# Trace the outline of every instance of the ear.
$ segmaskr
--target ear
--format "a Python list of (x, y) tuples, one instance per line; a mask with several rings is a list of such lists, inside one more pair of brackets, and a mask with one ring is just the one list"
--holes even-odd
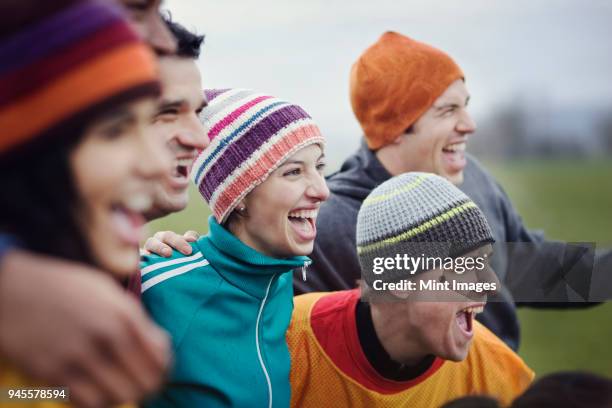
[(394, 139), (391, 143), (392, 144), (398, 145), (402, 142), (403, 138), (406, 134), (407, 133), (402, 133)]
[(246, 203), (244, 199), (243, 199), (239, 201), (235, 208), (238, 213), (243, 214), (246, 210)]
[(409, 298), (410, 292), (409, 290), (390, 290), (389, 292), (394, 296), (402, 300), (406, 300)]

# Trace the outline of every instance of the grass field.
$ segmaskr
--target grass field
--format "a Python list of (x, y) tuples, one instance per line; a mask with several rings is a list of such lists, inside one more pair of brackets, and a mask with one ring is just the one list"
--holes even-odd
[[(545, 162), (525, 162), (487, 166), (505, 188), (529, 227), (545, 230), (549, 237), (562, 240), (596, 242), (599, 247), (612, 247), (612, 162), (597, 161), (591, 162), (561, 161)], [(521, 357), (540, 375), (553, 371), (569, 369), (582, 369), (596, 372), (612, 377), (612, 303), (608, 303), (586, 310), (560, 311), (544, 311), (524, 308), (519, 311), (522, 335)]]
[[(570, 241), (595, 241), (600, 246), (612, 248), (612, 161), (525, 161), (503, 164), (488, 163), (487, 166), (505, 188), (529, 227), (545, 230), (548, 237)], [(520, 309), (519, 314), (521, 322), (522, 342), (520, 354), (539, 376), (552, 371), (575, 369), (589, 370), (612, 377), (612, 302), (586, 310), (564, 311), (545, 311), (530, 309)], [(194, 188), (189, 206), (184, 212), (167, 217), (151, 224), (151, 231), (168, 229), (179, 231), (194, 229), (201, 232), (206, 232), (206, 220), (210, 212)]]

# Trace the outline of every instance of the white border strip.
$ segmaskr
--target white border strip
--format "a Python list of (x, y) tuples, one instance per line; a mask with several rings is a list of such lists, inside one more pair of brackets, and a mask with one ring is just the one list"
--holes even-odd
[(153, 286), (166, 280), (188, 272), (199, 267), (205, 266), (209, 264), (208, 260), (204, 259), (202, 261), (191, 264), (185, 265), (176, 269), (171, 270), (158, 275), (143, 283), (141, 287), (141, 293), (143, 293), (149, 289)]
[(149, 273), (154, 271), (165, 267), (193, 261), (199, 259), (203, 257), (202, 253), (198, 251), (191, 256), (183, 258), (179, 258), (171, 260), (156, 263), (142, 268), (140, 272), (142, 277)]

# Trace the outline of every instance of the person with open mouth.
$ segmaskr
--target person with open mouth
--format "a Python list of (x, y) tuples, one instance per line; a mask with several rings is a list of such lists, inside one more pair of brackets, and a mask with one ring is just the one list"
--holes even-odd
[[(148, 131), (160, 88), (154, 55), (148, 46), (140, 40), (118, 6), (112, 2), (79, 1), (54, 3), (29, 19), (22, 29), (0, 37), (2, 61), (10, 61), (10, 69), (4, 71), (0, 121), (3, 134), (0, 144), (0, 176), (3, 192), (0, 196), (0, 230), (14, 236), (22, 247), (37, 253), (83, 264), (82, 275), (105, 271), (109, 278), (98, 282), (119, 288), (126, 278), (138, 271), (139, 259), (138, 247), (145, 221), (144, 214), (151, 206), (153, 194), (152, 184), (171, 169), (165, 146)], [(96, 328), (98, 347), (81, 348), (80, 357), (100, 369), (81, 369), (82, 361), (72, 361), (70, 375), (79, 377), (64, 394), (64, 400), (83, 407), (106, 406), (123, 403), (135, 403), (158, 387), (171, 360), (168, 336), (146, 318), (138, 329), (109, 317), (102, 306), (89, 324)], [(46, 384), (16, 371), (3, 357), (0, 361), (0, 387), (24, 390)], [(56, 342), (65, 342), (74, 347), (81, 344), (64, 337), (58, 321), (43, 314), (36, 322), (22, 322), (32, 325), (32, 336), (38, 335), (39, 326), (47, 325), (56, 328)], [(138, 344), (145, 352), (135, 351), (129, 342), (122, 342), (123, 348), (111, 347), (107, 335), (123, 331), (126, 336), (138, 337)], [(66, 287), (65, 296), (78, 300), (82, 296), (103, 297), (97, 293), (80, 293), (78, 285)], [(52, 370), (58, 359), (49, 359), (39, 365), (41, 374)], [(124, 314), (142, 313), (134, 301), (125, 306)], [(104, 393), (93, 392), (91, 379), (104, 384)], [(57, 376), (49, 382), (66, 387)], [(30, 52), (33, 37), (37, 43), (36, 52)], [(119, 301), (111, 296), (102, 305)], [(55, 272), (42, 268), (41, 274)], [(4, 309), (5, 316), (15, 311)]]
[(207, 103), (203, 95), (202, 78), (196, 63), (199, 57), (204, 36), (194, 34), (168, 16), (163, 16), (164, 21), (176, 39), (178, 47), (177, 54), (159, 56), (159, 69), (162, 91), (151, 128), (154, 133), (164, 140), (172, 157), (172, 171), (160, 182), (155, 184), (155, 195), (152, 209), (146, 214), (148, 222), (182, 210), (188, 205), (189, 176), (195, 159), (200, 151), (208, 145), (207, 135), (198, 116)]
[(167, 330), (172, 337), (175, 356), (174, 368), (164, 389), (145, 405), (149, 407), (238, 406), (287, 407), (290, 401), (289, 356), (285, 336), (292, 312), (292, 270), (299, 269), (304, 279), (316, 233), (316, 221), (320, 205), (330, 195), (323, 176), (325, 164), (324, 139), (314, 121), (301, 107), (269, 95), (242, 89), (215, 89), (204, 91), (209, 104), (200, 115), (211, 143), (196, 159), (190, 176), (214, 214), (209, 219), (209, 233), (191, 244), (189, 256), (175, 250), (169, 258), (156, 255), (145, 255), (141, 268), (142, 300), (155, 321)]
[[(516, 354), (489, 330), (474, 319), (484, 310), (490, 290), (453, 291), (453, 282), (500, 284), (487, 262), (492, 252), (493, 237), (485, 217), (473, 201), (447, 180), (434, 174), (413, 172), (393, 177), (373, 190), (364, 201), (358, 215), (356, 239), (362, 276), (361, 289), (304, 294), (296, 297), (293, 317), (287, 336), (292, 362), (292, 407), (436, 407), (465, 395), (490, 395), (506, 405), (528, 387), (535, 375)], [(408, 271), (405, 264), (395, 261), (404, 259), (404, 255), (423, 260), (418, 268)], [(436, 266), (424, 260), (442, 259), (454, 267)], [(388, 259), (382, 272), (373, 268), (376, 259)], [(382, 282), (387, 284), (386, 289), (376, 290)], [(404, 284), (405, 288), (394, 287), (390, 284)]]

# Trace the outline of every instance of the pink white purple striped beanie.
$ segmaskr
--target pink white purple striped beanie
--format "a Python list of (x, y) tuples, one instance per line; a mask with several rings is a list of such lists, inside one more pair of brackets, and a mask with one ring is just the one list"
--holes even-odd
[(196, 159), (191, 174), (193, 180), (219, 223), (223, 223), (242, 199), (266, 178), (288, 158), (299, 150), (311, 144), (324, 145), (324, 139), (312, 118), (300, 107), (275, 97), (245, 89), (213, 89), (204, 91), (209, 103), (199, 116), (208, 133), (210, 144)]

